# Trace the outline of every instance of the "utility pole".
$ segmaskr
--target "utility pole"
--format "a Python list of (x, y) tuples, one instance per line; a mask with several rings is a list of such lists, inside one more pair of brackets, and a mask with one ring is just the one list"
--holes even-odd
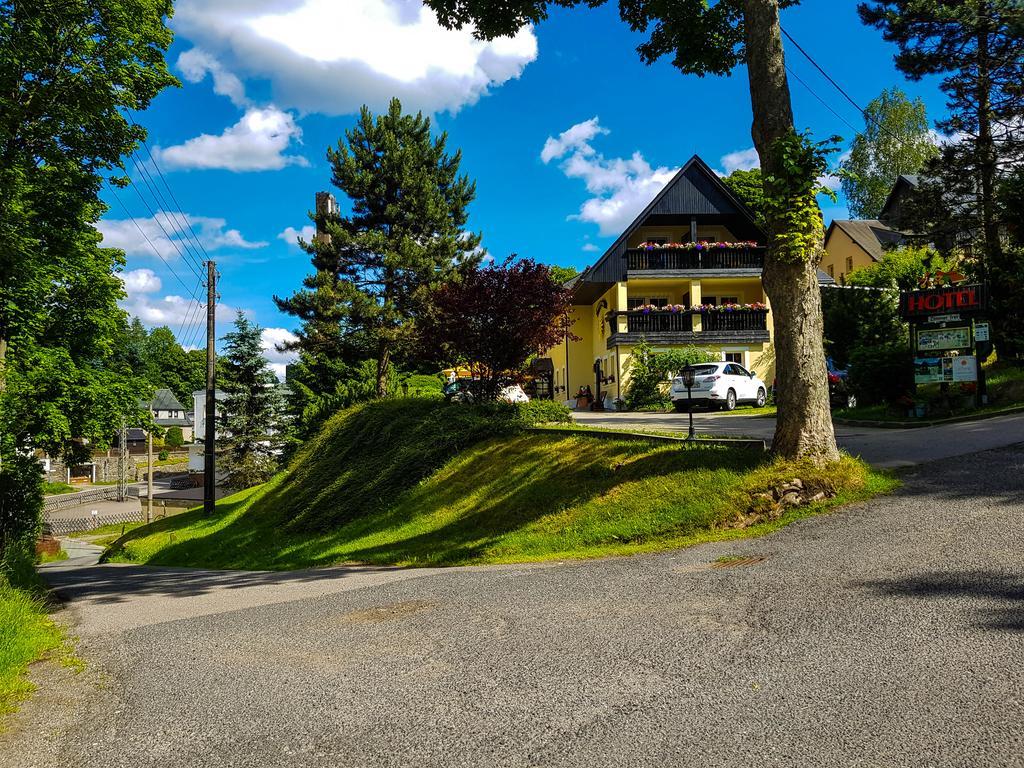
[(215, 262), (211, 260), (207, 262), (207, 365), (205, 407), (204, 464), (204, 488), (203, 507), (205, 515), (213, 515), (215, 502), (215, 427), (216, 413), (215, 390), (215, 365), (216, 361), (215, 346), (216, 273)]
[(117, 489), (117, 500), (123, 503), (127, 498), (127, 475), (128, 471), (127, 467), (129, 458), (127, 440), (127, 431), (126, 418), (122, 416), (118, 439), (119, 447), (118, 466)]
[(146, 523), (152, 523), (153, 499), (153, 411), (151, 401), (149, 410), (151, 419), (151, 423), (147, 432), (147, 441), (148, 445), (147, 456), (147, 494), (146, 517)]

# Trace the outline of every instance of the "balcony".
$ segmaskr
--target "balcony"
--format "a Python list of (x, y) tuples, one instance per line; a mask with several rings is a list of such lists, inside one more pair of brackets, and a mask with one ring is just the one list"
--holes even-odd
[[(701, 345), (739, 343), (763, 343), (770, 340), (767, 323), (768, 309), (738, 310), (733, 311), (718, 309), (689, 309), (683, 310), (617, 311), (608, 313), (607, 318), (611, 332), (606, 343), (609, 349), (618, 344), (634, 344), (645, 338), (650, 344), (688, 344)], [(694, 330), (694, 316), (700, 316), (700, 330)], [(621, 328), (620, 318), (625, 319), (625, 330)]]
[(685, 272), (695, 272), (709, 274), (759, 274), (763, 268), (765, 248), (754, 243), (700, 244), (683, 243), (657, 246), (648, 245), (626, 250), (625, 254), (627, 275), (644, 276), (670, 275)]

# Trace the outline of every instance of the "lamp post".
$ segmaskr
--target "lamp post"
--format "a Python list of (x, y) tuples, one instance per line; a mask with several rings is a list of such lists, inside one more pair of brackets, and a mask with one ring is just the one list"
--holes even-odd
[(681, 371), (681, 375), (683, 382), (687, 389), (689, 425), (687, 440), (694, 440), (695, 436), (694, 428), (692, 402), (692, 388), (695, 378), (695, 368), (688, 362)]

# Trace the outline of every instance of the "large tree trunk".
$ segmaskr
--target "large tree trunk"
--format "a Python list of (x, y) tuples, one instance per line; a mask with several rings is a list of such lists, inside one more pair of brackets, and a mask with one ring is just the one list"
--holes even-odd
[(997, 157), (991, 122), (991, 92), (992, 86), (990, 74), (992, 63), (989, 42), (988, 16), (991, 10), (986, 3), (979, 11), (979, 30), (977, 36), (978, 79), (977, 86), (978, 134), (976, 148), (980, 180), (982, 225), (985, 252), (978, 261), (982, 277), (986, 279), (990, 264), (998, 263), (1001, 250), (995, 200), (995, 184), (997, 172)]
[[(797, 263), (779, 259), (770, 242), (763, 273), (763, 282), (773, 313), (778, 401), (777, 424), (772, 446), (773, 452), (787, 458), (810, 458), (819, 462), (835, 461), (839, 457), (831, 418), (823, 337), (823, 321), (817, 269), (824, 249), (820, 240), (818, 247)], [(771, 175), (776, 171), (772, 148), (775, 141), (793, 131), (793, 120), (782, 46), (777, 0), (744, 0), (746, 57), (753, 114), (752, 136), (760, 159), (763, 175)], [(768, 222), (769, 234), (781, 231), (782, 223), (770, 217)]]
[(386, 343), (382, 342), (379, 347), (378, 354), (376, 372), (376, 397), (381, 398), (386, 396), (388, 392), (390, 355), (390, 348)]

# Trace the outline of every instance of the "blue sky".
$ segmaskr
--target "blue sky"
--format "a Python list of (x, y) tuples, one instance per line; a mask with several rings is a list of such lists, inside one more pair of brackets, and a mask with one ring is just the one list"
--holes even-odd
[[(115, 200), (101, 227), (107, 242), (128, 251), (126, 307), (149, 325), (168, 323), (187, 342), (199, 335), (180, 278), (191, 289), (198, 281), (178, 253), (186, 220), (220, 267), (221, 330), (236, 309), (243, 309), (268, 330), (267, 346), (286, 337), (294, 322), (276, 310), (270, 296), (290, 294), (309, 270), (308, 257), (291, 242), (305, 225), (315, 191), (330, 188), (325, 152), (351, 125), (360, 103), (380, 110), (394, 94), (409, 108), (423, 109), (463, 152), (463, 170), (478, 183), (470, 224), (496, 259), (513, 252), (549, 263), (583, 267), (597, 256), (673, 171), (695, 152), (722, 172), (751, 165), (749, 90), (743, 68), (727, 78), (684, 76), (665, 63), (643, 66), (634, 50), (640, 39), (618, 20), (615, 2), (597, 10), (555, 11), (547, 22), (510, 40), (487, 45), (439, 29), (416, 0), (179, 0), (173, 25), (177, 36), (168, 61), (184, 86), (162, 93), (147, 112), (135, 116), (150, 132), (149, 144), (178, 204), (165, 207), (142, 184), (139, 189), (157, 218), (131, 189), (118, 193), (133, 222)], [(908, 83), (892, 65), (894, 48), (857, 20), (855, 0), (808, 0), (783, 14), (783, 25), (861, 105), (894, 84), (925, 100), (932, 121), (944, 114), (944, 101), (934, 81)], [(838, 133), (848, 142), (855, 131), (792, 77), (790, 82), (797, 125), (822, 138)], [(789, 44), (786, 63), (835, 111), (858, 129), (863, 119)], [(823, 199), (826, 219), (846, 217), (841, 197), (837, 206)], [(281, 369), (285, 357), (269, 350), (268, 357)]]

